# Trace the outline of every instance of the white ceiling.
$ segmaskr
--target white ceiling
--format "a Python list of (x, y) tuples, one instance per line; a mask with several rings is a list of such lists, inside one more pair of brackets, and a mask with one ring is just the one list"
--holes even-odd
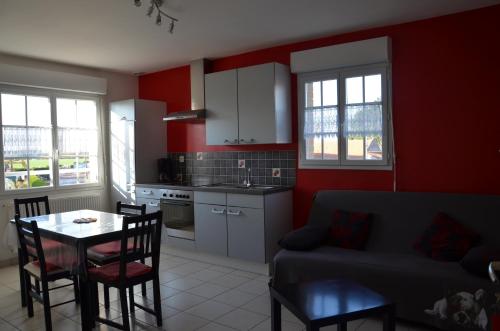
[(144, 6), (136, 8), (131, 0), (0, 0), (0, 52), (54, 61), (132, 73), (153, 71), (185, 64), (196, 58), (216, 58), (271, 46), (344, 32), (410, 21), (462, 11), (500, 3), (500, 0), (166, 0), (165, 10), (180, 19), (172, 36), (168, 31), (168, 24), (156, 26), (153, 19), (145, 16), (149, 0), (142, 0)]

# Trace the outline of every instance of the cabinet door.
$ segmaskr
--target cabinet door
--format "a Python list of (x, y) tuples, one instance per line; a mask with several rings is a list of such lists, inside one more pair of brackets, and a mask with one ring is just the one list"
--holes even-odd
[(111, 157), (112, 187), (112, 197), (113, 201), (121, 201), (125, 203), (130, 203), (134, 201), (135, 197), (133, 193), (133, 188), (135, 184), (135, 166), (134, 149), (135, 151), (134, 128), (135, 113), (134, 106), (134, 100), (126, 100), (124, 101), (112, 102), (110, 105), (110, 135)]
[(272, 143), (276, 143), (276, 132), (275, 101), (274, 88), (275, 84), (274, 77), (274, 63), (259, 65), (238, 69), (238, 104), (239, 126), (239, 139), (240, 144), (249, 144), (253, 143), (257, 144)]
[(195, 236), (196, 246), (199, 251), (227, 256), (227, 234), (226, 211), (226, 207), (218, 205), (199, 204), (195, 204)]
[(264, 213), (263, 209), (259, 209), (232, 207), (228, 207), (227, 212), (228, 242), (228, 256), (231, 257), (244, 259), (258, 262), (265, 263), (265, 244), (264, 221)]
[(237, 70), (229, 70), (205, 75), (206, 122), (206, 145), (225, 145), (238, 143), (238, 125), (237, 92)]
[(146, 206), (146, 213), (152, 213), (156, 212), (160, 210), (160, 200), (156, 199), (141, 198), (137, 198), (136, 200), (136, 204), (139, 205), (145, 204)]

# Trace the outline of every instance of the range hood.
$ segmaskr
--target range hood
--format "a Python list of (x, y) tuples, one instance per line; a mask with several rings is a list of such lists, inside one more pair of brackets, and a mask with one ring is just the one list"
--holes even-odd
[(191, 62), (190, 67), (191, 91), (191, 108), (190, 110), (175, 112), (168, 114), (163, 118), (164, 122), (170, 121), (191, 120), (199, 120), (205, 118), (205, 85), (204, 81), (205, 69), (207, 62), (205, 59), (202, 59)]

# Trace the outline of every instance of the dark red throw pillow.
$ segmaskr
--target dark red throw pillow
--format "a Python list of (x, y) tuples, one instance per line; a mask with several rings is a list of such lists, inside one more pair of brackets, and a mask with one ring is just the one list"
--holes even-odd
[(467, 228), (457, 221), (444, 213), (438, 213), (434, 218), (431, 224), (427, 227), (422, 236), (417, 239), (413, 246), (416, 250), (433, 259), (443, 261), (458, 261), (463, 258), (468, 251), (479, 241), (479, 235), (472, 230)]
[(333, 216), (332, 225), (330, 229), (330, 244), (334, 246), (351, 249), (363, 250), (364, 249), (369, 236), (371, 223), (371, 214), (359, 212), (352, 212), (339, 210), (335, 210)]

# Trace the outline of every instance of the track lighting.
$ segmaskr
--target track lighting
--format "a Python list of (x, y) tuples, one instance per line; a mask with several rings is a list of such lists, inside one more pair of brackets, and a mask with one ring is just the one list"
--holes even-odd
[[(157, 14), (155, 21), (156, 25), (162, 25), (162, 16), (166, 17), (170, 20), (169, 29), (169, 33), (173, 33), (175, 27), (175, 23), (179, 20), (178, 19), (171, 16), (162, 10), (161, 7), (164, 3), (164, 0), (151, 0), (150, 5), (146, 13), (147, 17), (152, 17), (152, 16), (156, 8)], [(142, 4), (141, 0), (134, 0), (134, 2), (135, 6), (140, 7)]]

